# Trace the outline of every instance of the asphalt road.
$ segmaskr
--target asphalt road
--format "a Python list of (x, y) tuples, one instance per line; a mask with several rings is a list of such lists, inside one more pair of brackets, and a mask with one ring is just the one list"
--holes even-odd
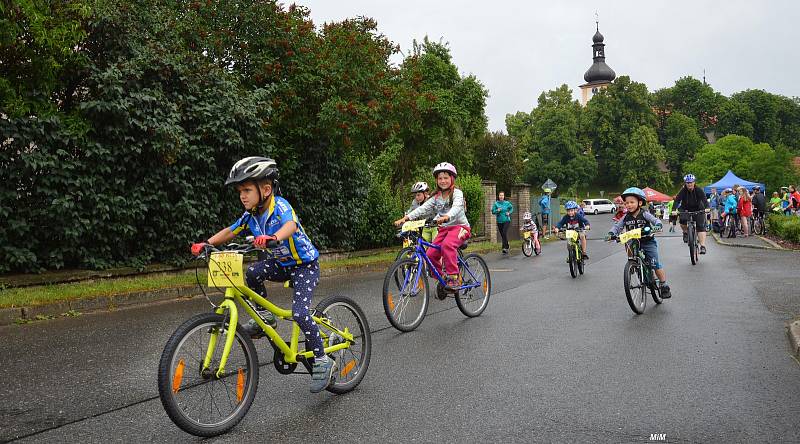
[[(466, 319), (451, 300), (430, 302), (429, 315), (416, 331), (403, 334), (392, 329), (383, 315), (380, 297), (383, 273), (357, 274), (323, 280), (317, 297), (340, 292), (351, 296), (366, 310), (373, 333), (373, 357), (365, 379), (356, 390), (346, 395), (308, 394), (308, 375), (279, 376), (269, 364), (271, 349), (261, 340), (257, 345), (263, 365), (257, 397), (247, 417), (232, 431), (212, 442), (270, 441), (403, 442), (555, 441), (648, 442), (652, 434), (665, 434), (666, 442), (800, 442), (800, 365), (789, 354), (784, 322), (800, 312), (800, 278), (795, 277), (800, 254), (722, 247), (709, 238), (709, 250), (697, 266), (691, 266), (686, 248), (679, 237), (666, 235), (658, 242), (674, 297), (659, 307), (649, 301), (646, 313), (636, 317), (627, 306), (622, 288), (623, 249), (597, 239), (607, 230), (609, 216), (590, 216), (595, 226), (589, 248), (591, 257), (584, 276), (570, 278), (563, 241), (545, 244), (542, 257), (486, 255), (493, 277), (493, 297), (482, 317)], [(189, 316), (209, 309), (204, 299), (193, 299), (0, 328), (3, 374), (0, 383), (0, 442), (21, 438), (21, 442), (199, 442), (174, 426), (164, 412), (156, 393), (157, 360), (170, 333)], [(276, 288), (274, 300), (286, 304), (288, 291)]]

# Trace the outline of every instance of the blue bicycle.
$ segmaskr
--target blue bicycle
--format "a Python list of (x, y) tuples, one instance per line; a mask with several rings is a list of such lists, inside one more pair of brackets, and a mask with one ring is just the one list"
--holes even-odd
[[(459, 310), (468, 317), (478, 317), (487, 307), (491, 291), (491, 280), (488, 267), (483, 258), (477, 254), (459, 254), (458, 259), (460, 285), (452, 290), (446, 288), (446, 283), (438, 267), (434, 266), (426, 252), (427, 248), (442, 249), (439, 245), (432, 244), (421, 238), (419, 229), (430, 227), (423, 220), (406, 222), (401, 229), (399, 236), (410, 240), (415, 249), (409, 256), (400, 259), (392, 264), (385, 278), (383, 288), (383, 302), (385, 314), (392, 326), (401, 331), (406, 332), (416, 329), (424, 319), (429, 304), (429, 287), (428, 272), (437, 280), (437, 298), (441, 300), (454, 296)], [(459, 249), (464, 250), (467, 246), (466, 241)]]

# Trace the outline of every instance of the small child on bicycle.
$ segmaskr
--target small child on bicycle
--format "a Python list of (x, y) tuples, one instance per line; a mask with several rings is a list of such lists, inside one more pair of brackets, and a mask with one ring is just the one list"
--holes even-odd
[[(221, 245), (229, 242), (247, 228), (254, 237), (253, 245), (259, 248), (265, 248), (273, 241), (279, 244), (272, 251), (272, 257), (251, 264), (246, 270), (246, 284), (261, 296), (266, 297), (265, 281), (292, 282), (294, 290), (292, 308), (293, 318), (304, 332), (308, 349), (313, 350), (315, 359), (312, 370), (311, 393), (319, 393), (329, 385), (337, 363), (325, 354), (319, 329), (309, 312), (314, 290), (319, 282), (320, 269), (318, 259), (319, 253), (305, 233), (293, 208), (284, 198), (277, 195), (279, 173), (275, 160), (262, 157), (248, 157), (239, 161), (233, 166), (225, 183), (234, 185), (239, 193), (239, 198), (245, 209), (244, 214), (229, 227), (224, 228), (204, 242), (193, 244), (191, 250), (194, 255), (198, 255), (209, 245)], [(243, 329), (254, 338), (264, 336), (263, 329), (252, 319)], [(258, 313), (268, 324), (274, 327), (276, 323), (273, 313), (263, 310)]]
[[(574, 201), (571, 200), (565, 203), (565, 209), (567, 213), (556, 225), (553, 230), (557, 233), (561, 228), (574, 230), (578, 229), (585, 230), (590, 230), (590, 223), (586, 218), (578, 213), (579, 205)], [(579, 233), (582, 250), (583, 250), (582, 259), (585, 260), (589, 259), (587, 248), (587, 244), (585, 232), (582, 231)]]
[(523, 215), (523, 224), (519, 231), (524, 232), (529, 232), (534, 244), (534, 249), (537, 255), (541, 253), (541, 246), (538, 238), (539, 232), (536, 223), (532, 219), (531, 213), (526, 211)]
[[(648, 227), (652, 230), (659, 231), (663, 228), (661, 221), (651, 214), (642, 208), (647, 202), (646, 194), (640, 188), (634, 187), (629, 187), (622, 194), (622, 198), (624, 199), (627, 213), (623, 219), (615, 223), (605, 237), (607, 242), (624, 231)], [(642, 237), (640, 241), (641, 250), (644, 252), (646, 259), (654, 263), (653, 268), (661, 284), (660, 285), (662, 298), (671, 298), (671, 293), (670, 288), (667, 284), (665, 271), (659, 261), (658, 248), (658, 243), (654, 237)]]
[[(420, 181), (422, 182), (416, 182), (412, 187), (410, 192), (415, 196), (409, 208), (405, 214), (409, 214), (423, 204), (430, 196), (428, 183)], [(434, 227), (435, 228), (423, 228), (422, 233), (422, 238), (431, 244), (438, 234), (438, 229)]]
[(440, 269), (444, 268), (446, 276), (446, 290), (453, 291), (461, 285), (459, 281), (459, 269), (457, 261), (457, 249), (471, 236), (471, 228), (466, 216), (466, 206), (463, 192), (454, 186), (457, 175), (456, 169), (451, 163), (443, 162), (434, 167), (433, 174), (437, 183), (437, 192), (423, 204), (402, 218), (393, 223), (398, 227), (407, 221), (425, 218), (435, 215), (435, 222), (441, 226), (433, 243), (440, 246), (441, 250), (429, 247), (427, 254), (432, 263)]

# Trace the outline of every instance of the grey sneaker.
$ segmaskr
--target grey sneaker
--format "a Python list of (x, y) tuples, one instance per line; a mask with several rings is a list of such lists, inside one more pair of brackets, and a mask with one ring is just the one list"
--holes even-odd
[(662, 299), (666, 299), (671, 298), (671, 291), (669, 286), (665, 284), (664, 284), (660, 286), (661, 292), (661, 297)]
[[(243, 326), (243, 330), (253, 339), (257, 339), (266, 336), (266, 335), (259, 325), (257, 324), (255, 320), (251, 319), (250, 321)], [(274, 315), (270, 311), (265, 310), (258, 312), (264, 319), (269, 326), (273, 328), (277, 328), (277, 322)]]
[(332, 379), (333, 373), (336, 368), (336, 361), (330, 357), (325, 361), (321, 362), (316, 360), (312, 367), (312, 379), (310, 389), (311, 393), (318, 393), (326, 389), (330, 384)]

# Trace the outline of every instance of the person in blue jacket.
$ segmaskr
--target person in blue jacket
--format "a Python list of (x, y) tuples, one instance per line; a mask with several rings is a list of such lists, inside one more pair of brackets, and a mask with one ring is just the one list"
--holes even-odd
[(491, 211), (496, 217), (497, 224), (502, 240), (502, 252), (504, 255), (508, 253), (510, 247), (507, 236), (508, 231), (511, 221), (510, 215), (513, 213), (513, 204), (505, 199), (505, 193), (501, 190), (498, 195), (498, 200), (494, 203)]
[[(558, 222), (554, 228), (554, 229), (557, 234), (560, 229), (583, 230), (590, 230), (590, 223), (585, 217), (578, 214), (578, 204), (574, 201), (569, 200), (565, 205), (566, 215)], [(585, 260), (589, 259), (587, 248), (586, 236), (584, 231), (579, 232), (583, 254), (582, 258)]]
[(724, 197), (722, 205), (723, 207), (723, 211), (720, 217), (724, 218), (728, 215), (732, 215), (735, 219), (737, 212), (737, 208), (738, 202), (732, 188), (726, 188), (723, 193)]

